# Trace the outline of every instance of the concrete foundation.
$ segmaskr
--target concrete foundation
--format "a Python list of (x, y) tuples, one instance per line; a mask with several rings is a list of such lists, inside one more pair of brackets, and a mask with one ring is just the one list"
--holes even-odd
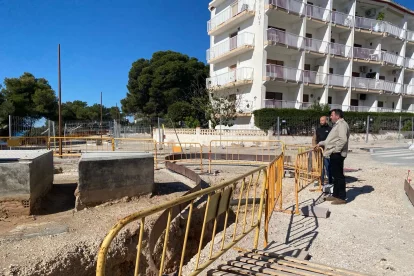
[(40, 204), (41, 199), (47, 194), (52, 187), (53, 183), (53, 155), (52, 151), (44, 150), (2, 150), (0, 153), (0, 216), (21, 215), (27, 215), (35, 213)]
[(80, 210), (86, 207), (95, 206), (108, 201), (120, 199), (127, 196), (130, 197), (151, 193), (154, 187), (154, 158), (152, 154), (145, 153), (123, 152), (98, 152), (94, 153), (87, 153), (83, 154), (79, 162), (79, 182), (77, 190), (75, 193), (76, 197), (75, 209)]

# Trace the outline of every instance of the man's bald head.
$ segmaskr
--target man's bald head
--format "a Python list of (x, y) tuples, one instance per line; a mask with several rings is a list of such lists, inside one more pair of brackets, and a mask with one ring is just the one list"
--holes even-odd
[(327, 124), (328, 122), (328, 117), (327, 116), (324, 116), (320, 117), (320, 125), (323, 126)]

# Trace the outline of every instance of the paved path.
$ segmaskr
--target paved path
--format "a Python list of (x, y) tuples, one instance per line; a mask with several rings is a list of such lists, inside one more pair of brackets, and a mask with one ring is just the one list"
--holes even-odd
[(395, 166), (414, 166), (414, 152), (413, 150), (409, 150), (407, 145), (407, 147), (389, 148), (374, 149), (371, 153), (371, 157), (376, 161)]

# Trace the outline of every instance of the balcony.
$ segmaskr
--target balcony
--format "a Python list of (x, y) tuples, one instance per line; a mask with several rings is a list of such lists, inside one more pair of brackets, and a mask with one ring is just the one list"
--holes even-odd
[(303, 2), (302, 1), (292, 0), (268, 0), (269, 6), (269, 8), (274, 9), (281, 9), (286, 11), (289, 13), (294, 13), (300, 15), (304, 15), (305, 13), (305, 6)]
[(332, 15), (331, 22), (334, 24), (343, 26), (348, 27), (348, 28), (353, 26), (353, 16), (351, 15), (335, 11), (332, 11)]
[(346, 45), (335, 43), (330, 43), (329, 52), (329, 54), (334, 56), (347, 58), (351, 58), (351, 53), (352, 47)]
[(236, 70), (213, 76), (207, 79), (207, 84), (206, 82), (207, 89), (217, 90), (234, 87), (253, 83), (253, 68), (243, 67), (241, 68), (237, 68)]
[(383, 21), (376, 20), (362, 17), (355, 16), (355, 28), (360, 29), (367, 30), (371, 32), (384, 32), (384, 30)]
[(382, 51), (381, 54), (381, 61), (386, 63), (389, 64), (400, 66), (403, 66), (404, 62), (404, 58), (398, 55), (392, 54), (388, 52), (384, 51)]
[(405, 67), (409, 68), (410, 69), (414, 69), (414, 59), (410, 58), (406, 57), (408, 58), (405, 58)]
[(383, 86), (381, 90), (385, 91), (399, 94), (400, 92), (401, 94), (401, 84), (393, 82), (387, 81), (383, 81)]
[(304, 70), (302, 80), (303, 78), (303, 83), (307, 84), (320, 85), (322, 86), (326, 84), (327, 80), (327, 75), (323, 73), (312, 71), (310, 71)]
[(267, 64), (266, 67), (266, 80), (275, 81), (296, 82), (301, 82), (302, 80), (302, 70), (296, 68), (292, 68), (271, 64)]
[(403, 29), (394, 25), (393, 24), (389, 22), (383, 21), (383, 28), (384, 32), (388, 34), (396, 37), (402, 39), (405, 37), (405, 33)]
[(267, 29), (267, 44), (270, 45), (275, 45), (279, 44), (294, 48), (301, 49), (303, 48), (303, 37), (287, 32), (272, 28)]
[(414, 42), (414, 32), (412, 31), (407, 30), (406, 34), (407, 32), (406, 39), (410, 42)]
[(316, 53), (327, 54), (328, 52), (328, 47), (329, 43), (321, 40), (309, 38), (305, 38), (304, 37), (305, 41), (304, 49), (308, 51)]
[(410, 95), (414, 96), (414, 85), (410, 85), (406, 84), (404, 88), (404, 92), (406, 95)]
[(215, 15), (212, 19), (208, 21), (207, 26), (207, 30), (209, 35), (216, 35), (235, 26), (250, 17), (254, 16), (255, 6), (255, 0), (238, 0), (222, 11)]
[(379, 62), (380, 60), (380, 51), (379, 51), (375, 49), (362, 48), (358, 47), (354, 47), (353, 50), (353, 58), (369, 62)]
[(368, 90), (382, 90), (383, 88), (383, 80), (371, 79), (367, 78), (353, 77), (352, 80), (352, 87), (357, 89)]
[(221, 61), (236, 55), (238, 55), (253, 49), (254, 47), (254, 34), (245, 32), (234, 37), (228, 38), (214, 46), (211, 49), (207, 50), (207, 59), (208, 63), (213, 64)]
[(296, 108), (296, 106), (301, 104), (300, 102), (290, 101), (276, 100), (270, 99), (266, 99), (264, 102), (264, 107), (267, 108)]
[(349, 111), (358, 112), (369, 112), (371, 108), (372, 107), (364, 106), (349, 106), (349, 110), (348, 108)]
[(348, 88), (350, 85), (350, 77), (346, 76), (333, 74), (329, 74), (328, 77), (328, 82), (330, 86), (343, 87)]
[(321, 7), (308, 4), (306, 6), (306, 16), (309, 18), (325, 22), (329, 22), (330, 20), (330, 11), (327, 9)]

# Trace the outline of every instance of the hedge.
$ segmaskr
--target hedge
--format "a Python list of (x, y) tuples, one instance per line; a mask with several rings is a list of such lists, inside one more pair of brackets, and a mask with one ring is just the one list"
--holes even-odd
[[(321, 116), (329, 116), (329, 114), (325, 112), (314, 110), (287, 109), (263, 108), (264, 109), (255, 110), (253, 113), (255, 117), (255, 126), (266, 132), (271, 129), (276, 129), (278, 116), (281, 127), (289, 131), (291, 135), (311, 135), (313, 132), (315, 127), (317, 127)], [(401, 115), (401, 127), (405, 127), (411, 120), (414, 115), (405, 113), (379, 112), (344, 112), (344, 118), (349, 124), (351, 132), (356, 133), (361, 133), (366, 131), (366, 124), (367, 116), (370, 115), (370, 132), (377, 133), (381, 130), (399, 130), (399, 119)]]

